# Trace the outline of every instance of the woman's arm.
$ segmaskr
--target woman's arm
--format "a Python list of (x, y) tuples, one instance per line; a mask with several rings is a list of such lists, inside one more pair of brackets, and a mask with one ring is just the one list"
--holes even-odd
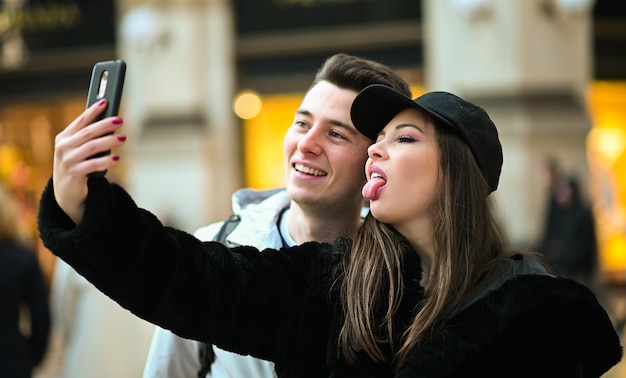
[(295, 337), (302, 305), (313, 295), (323, 298), (318, 303), (324, 303), (326, 286), (320, 286), (317, 292), (311, 293), (311, 266), (315, 266), (314, 281), (328, 276), (319, 272), (320, 262), (331, 255), (329, 246), (312, 243), (282, 251), (268, 250), (261, 253), (253, 247), (242, 247), (231, 250), (216, 242), (202, 242), (188, 233), (163, 226), (156, 216), (136, 206), (131, 197), (119, 186), (110, 183), (104, 178), (91, 178), (88, 182), (89, 194), (86, 199), (82, 221), (76, 226), (56, 202), (51, 183), (43, 192), (39, 210), (39, 228), (41, 237), (47, 248), (71, 265), (103, 292), (140, 317), (184, 337), (209, 342), (243, 354), (250, 354), (267, 359), (273, 359), (276, 337), (289, 344), (289, 337)]
[(278, 352), (281, 360), (288, 361), (300, 328), (302, 307), (326, 313), (326, 286), (317, 284), (322, 279), (328, 278), (328, 274), (319, 274), (319, 267), (326, 269), (331, 265), (315, 263), (314, 283), (311, 291), (311, 260), (323, 260), (332, 253), (317, 253), (322, 248), (329, 252), (330, 247), (314, 243), (289, 250), (260, 252), (254, 248), (242, 247), (231, 250), (216, 242), (203, 243), (188, 233), (163, 226), (154, 214), (137, 207), (132, 198), (119, 185), (110, 184), (104, 177), (90, 177), (90, 173), (110, 169), (117, 161), (117, 155), (89, 159), (94, 154), (121, 146), (126, 138), (111, 133), (121, 126), (122, 118), (112, 117), (93, 122), (106, 106), (106, 102), (99, 102), (88, 108), (56, 137), (53, 176), (42, 194), (38, 216), (38, 228), (44, 245), (65, 261), (101, 291), (138, 316), (184, 337), (212, 343), (225, 349), (272, 360)]

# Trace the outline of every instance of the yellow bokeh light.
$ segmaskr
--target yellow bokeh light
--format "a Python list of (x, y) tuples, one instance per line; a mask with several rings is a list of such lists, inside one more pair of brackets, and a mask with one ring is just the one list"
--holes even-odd
[(590, 88), (588, 103), (593, 122), (593, 126), (588, 135), (587, 142), (587, 154), (591, 177), (592, 201), (596, 225), (601, 273), (606, 282), (622, 283), (626, 282), (626, 82), (596, 82)]
[(618, 234), (611, 237), (607, 242), (606, 247), (606, 255), (607, 264), (612, 267), (622, 267), (626, 266), (626, 236)]
[(626, 149), (626, 133), (624, 130), (617, 128), (596, 128), (591, 130), (588, 136), (588, 147), (591, 153), (595, 153), (600, 157), (604, 159), (607, 165), (612, 166), (618, 159)]
[(236, 115), (240, 118), (246, 120), (252, 119), (258, 115), (261, 111), (262, 107), (262, 102), (259, 94), (254, 91), (250, 90), (245, 90), (238, 94), (233, 102), (233, 109)]
[(259, 115), (244, 122), (244, 153), (246, 176), (246, 185), (258, 189), (267, 189), (285, 186), (284, 172), (283, 141), (286, 132), (293, 122), (295, 112), (301, 102), (302, 94), (291, 94), (271, 95), (263, 97), (263, 107)]

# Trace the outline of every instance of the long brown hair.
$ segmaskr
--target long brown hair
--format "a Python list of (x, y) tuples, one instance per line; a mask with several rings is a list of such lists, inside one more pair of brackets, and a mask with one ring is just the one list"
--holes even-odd
[(342, 265), (343, 273), (339, 280), (341, 301), (345, 319), (339, 337), (339, 348), (348, 362), (355, 362), (357, 352), (364, 352), (377, 362), (386, 360), (380, 345), (392, 348), (394, 355), (392, 363), (399, 369), (404, 363), (409, 353), (430, 330), (441, 325), (463, 302), (467, 295), (504, 256), (513, 253), (506, 250), (504, 239), (492, 215), (488, 196), (489, 188), (468, 146), (457, 135), (440, 126), (436, 126), (436, 137), (441, 151), (440, 156), (441, 177), (438, 204), (433, 210), (434, 242), (436, 252), (430, 267), (425, 296), (412, 322), (403, 334), (402, 340), (392, 340), (399, 330), (394, 330), (392, 321), (403, 295), (403, 253), (418, 253), (408, 246), (408, 241), (390, 226), (380, 222), (369, 215), (355, 236), (352, 248), (347, 254)]

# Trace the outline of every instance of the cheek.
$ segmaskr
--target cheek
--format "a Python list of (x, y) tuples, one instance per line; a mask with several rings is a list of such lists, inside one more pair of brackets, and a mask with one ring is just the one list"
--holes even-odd
[(400, 181), (400, 185), (396, 189), (403, 194), (407, 196), (408, 192), (419, 193), (419, 197), (415, 200), (422, 206), (426, 206), (435, 200), (439, 186), (440, 175), (441, 175), (437, 158), (426, 158), (420, 161), (408, 160), (403, 163), (404, 170), (400, 173), (404, 178)]
[(428, 179), (424, 185), (425, 203), (427, 208), (431, 208), (439, 199), (441, 188), (440, 181), (443, 174), (437, 164), (431, 170), (428, 175)]
[(290, 173), (291, 165), (291, 161), (290, 161), (294, 154), (296, 147), (297, 143), (295, 137), (294, 139), (292, 134), (291, 137), (288, 132), (285, 136), (283, 143), (283, 164), (285, 177), (288, 178)]
[(366, 178), (365, 173), (365, 166), (367, 159), (367, 154), (364, 152), (352, 150), (347, 150), (328, 158), (330, 162), (334, 162), (333, 167), (335, 171), (342, 175), (345, 179), (350, 181), (359, 180), (359, 183), (364, 182)]
[(441, 175), (440, 167), (439, 167), (437, 158), (428, 159), (425, 165), (426, 168), (424, 174), (425, 178), (424, 183), (424, 188), (427, 193), (432, 197), (436, 193), (439, 186), (439, 182)]
[(296, 149), (298, 140), (295, 133), (288, 131), (285, 135), (283, 142), (283, 150), (286, 157), (292, 155), (295, 150)]

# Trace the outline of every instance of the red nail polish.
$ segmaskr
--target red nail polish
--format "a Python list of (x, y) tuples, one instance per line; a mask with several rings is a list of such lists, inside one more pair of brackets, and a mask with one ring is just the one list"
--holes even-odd
[(113, 161), (117, 161), (121, 158), (117, 155), (112, 155), (112, 159)]
[(117, 125), (122, 124), (123, 120), (120, 118), (115, 118), (112, 122), (112, 123)]
[(128, 138), (124, 135), (118, 135), (117, 138), (120, 141), (124, 141)]
[(106, 98), (102, 98), (102, 99), (98, 101), (97, 106), (101, 106), (106, 103)]

